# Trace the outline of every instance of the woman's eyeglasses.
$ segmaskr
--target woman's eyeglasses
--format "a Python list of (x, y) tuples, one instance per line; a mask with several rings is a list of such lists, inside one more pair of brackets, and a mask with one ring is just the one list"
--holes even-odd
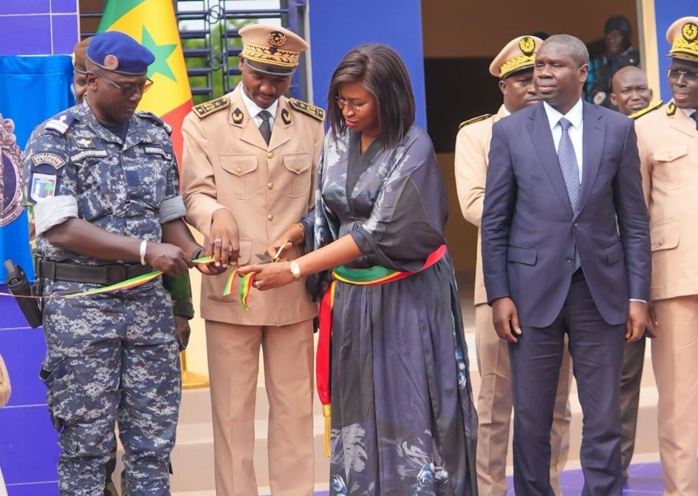
[(107, 81), (120, 90), (123, 96), (127, 98), (131, 98), (137, 91), (143, 94), (151, 88), (153, 84), (154, 84), (152, 80), (146, 77), (145, 81), (139, 85), (121, 85), (117, 83), (107, 76), (99, 71), (95, 70), (89, 72)]
[(342, 110), (346, 107), (358, 114), (360, 112), (369, 104), (366, 103), (359, 105), (351, 103), (344, 99), (337, 96), (335, 100), (339, 108)]

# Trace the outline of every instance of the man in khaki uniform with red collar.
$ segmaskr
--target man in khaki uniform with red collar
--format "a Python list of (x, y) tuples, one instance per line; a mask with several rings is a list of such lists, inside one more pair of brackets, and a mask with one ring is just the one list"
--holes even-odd
[[(246, 265), (259, 262), (258, 254), (262, 254), (313, 206), (316, 169), (322, 147), (324, 111), (302, 102), (284, 97), (300, 53), (308, 48), (307, 43), (294, 33), (278, 26), (252, 25), (239, 30), (244, 45), (240, 58), (242, 81), (230, 94), (195, 107), (183, 124), (184, 145), (183, 176), (187, 221), (205, 235), (207, 250), (228, 271), (202, 281), (201, 314), (205, 320), (213, 413), (216, 490), (219, 496), (247, 496), (258, 493), (253, 464), (255, 404), (260, 345), (263, 351), (265, 384), (270, 405), (268, 438), (271, 493), (277, 496), (309, 496), (313, 494), (314, 474), (312, 401), (313, 397), (313, 320), (317, 308), (306, 291), (303, 277), (283, 288), (263, 292), (251, 289), (248, 312), (242, 308), (238, 281), (229, 296), (223, 296), (227, 278), (234, 264)], [(296, 246), (289, 253), (290, 260), (301, 255)]]
[(698, 495), (698, 417), (695, 410), (698, 404), (698, 265), (695, 260), (698, 249), (698, 209), (695, 202), (698, 197), (698, 62), (698, 17), (684, 17), (674, 22), (667, 31), (667, 39), (671, 45), (668, 78), (673, 100), (660, 107), (652, 106), (636, 115), (636, 126), (646, 200), (649, 210), (652, 257), (651, 297), (654, 311), (651, 315), (656, 338), (652, 340), (652, 359), (659, 396), (658, 407), (658, 424), (661, 462), (666, 496)]
[[(482, 270), (480, 237), (478, 237), (474, 300), (475, 310), (476, 352), (481, 379), (477, 407), (479, 421), (477, 459), (478, 488), (480, 496), (507, 496), (506, 465), (512, 409), (512, 399), (508, 344), (498, 337), (493, 325), (491, 308), (487, 303)], [(489, 150), (493, 126), (496, 121), (539, 101), (532, 83), (535, 52), (543, 40), (533, 36), (520, 36), (509, 42), (490, 64), (490, 73), (498, 78), (504, 101), (495, 116), (487, 114), (462, 123), (456, 141), (455, 170), (457, 190), (462, 212), (466, 220), (479, 228), (482, 215)], [(569, 447), (569, 427), (571, 414), (568, 404), (568, 400), (571, 377), (569, 352), (563, 358), (551, 434), (551, 484), (557, 496), (562, 495), (558, 478), (566, 463)]]

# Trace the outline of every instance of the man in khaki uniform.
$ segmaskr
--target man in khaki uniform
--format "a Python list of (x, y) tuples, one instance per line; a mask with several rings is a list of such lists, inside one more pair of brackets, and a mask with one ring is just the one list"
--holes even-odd
[[(243, 81), (230, 94), (195, 107), (184, 121), (184, 192), (188, 221), (204, 234), (208, 250), (228, 272), (202, 281), (201, 313), (206, 322), (207, 346), (213, 412), (216, 490), (219, 496), (247, 496), (258, 493), (253, 464), (255, 404), (260, 344), (264, 355), (264, 373), (270, 406), (268, 439), (271, 492), (276, 496), (309, 496), (313, 494), (314, 476), (312, 396), (313, 392), (313, 320), (317, 308), (306, 291), (304, 278), (278, 289), (263, 292), (252, 289), (247, 312), (242, 308), (238, 281), (229, 296), (223, 296), (226, 280), (235, 263), (242, 265), (260, 262), (258, 257), (313, 206), (315, 176), (322, 145), (324, 112), (303, 102), (284, 97), (300, 53), (309, 47), (303, 39), (279, 26), (251, 25), (240, 30), (244, 48), (239, 58)], [(301, 256), (297, 247), (288, 252), (291, 259)]]
[(698, 380), (698, 265), (695, 260), (698, 249), (698, 210), (695, 205), (698, 194), (698, 131), (696, 127), (698, 100), (698, 17), (684, 17), (674, 22), (666, 32), (671, 48), (669, 55), (672, 59), (668, 77), (673, 100), (657, 109), (647, 112), (636, 120), (636, 126), (646, 201), (649, 209), (652, 258), (651, 296), (654, 312), (652, 316), (656, 338), (652, 341), (652, 359), (659, 396), (658, 409), (658, 424), (661, 462), (666, 496), (698, 495), (698, 464), (696, 457), (698, 446)]
[[(620, 385), (621, 421), (621, 465), (625, 483), (629, 478), (628, 468), (634, 453), (641, 384), (645, 356), (646, 340), (644, 336), (637, 341), (626, 343), (624, 351)], [(645, 109), (649, 111), (662, 105), (661, 101), (648, 108), (654, 92), (649, 87), (647, 77), (644, 71), (631, 65), (619, 69), (612, 78), (612, 92), (609, 96), (611, 102), (622, 114), (635, 118)]]
[[(506, 464), (512, 408), (512, 399), (508, 344), (499, 338), (493, 326), (491, 308), (488, 304), (484, 285), (481, 258), (481, 241), (478, 235), (474, 300), (475, 308), (476, 352), (481, 380), (477, 406), (479, 420), (477, 460), (478, 487), (480, 496), (503, 496), (507, 495)], [(456, 141), (455, 169), (457, 189), (462, 212), (466, 220), (479, 227), (482, 215), (490, 140), (494, 122), (539, 101), (532, 83), (535, 52), (543, 40), (533, 36), (522, 36), (510, 41), (495, 58), (490, 66), (490, 73), (500, 79), (499, 86), (503, 94), (503, 104), (495, 115), (484, 115), (462, 123)], [(551, 436), (551, 483), (556, 495), (561, 495), (558, 477), (566, 463), (569, 447), (569, 427), (571, 415), (568, 400), (571, 377), (569, 353), (565, 352), (561, 371)]]

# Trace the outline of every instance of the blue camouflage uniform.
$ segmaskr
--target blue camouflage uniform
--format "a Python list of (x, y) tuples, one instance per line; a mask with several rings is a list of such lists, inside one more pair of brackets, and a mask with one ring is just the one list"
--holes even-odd
[[(138, 287), (101, 295), (45, 299), (43, 321), (47, 353), (40, 375), (48, 387), (47, 401), (54, 426), (58, 431), (61, 451), (58, 468), (61, 495), (96, 495), (104, 492), (105, 466), (114, 443), (114, 423), (118, 420), (121, 442), (125, 449), (124, 462), (128, 474), (127, 489), (129, 496), (170, 495), (168, 461), (174, 445), (181, 392), (179, 357), (170, 296), (159, 278)], [(48, 260), (85, 265), (102, 265), (135, 261), (106, 261), (77, 254), (51, 244), (42, 234), (69, 219), (78, 217), (112, 233), (160, 243), (163, 224), (182, 217), (186, 212), (179, 191), (178, 170), (166, 124), (152, 114), (138, 112), (130, 119), (125, 142), (100, 125), (85, 101), (41, 124), (34, 130), (23, 156), (29, 199), (35, 206), (37, 243), (36, 254)], [(98, 285), (42, 279), (44, 296), (83, 292)]]

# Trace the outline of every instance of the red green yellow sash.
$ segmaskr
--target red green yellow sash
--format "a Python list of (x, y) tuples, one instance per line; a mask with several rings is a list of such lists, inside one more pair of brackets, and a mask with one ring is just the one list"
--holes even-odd
[(325, 436), (324, 453), (325, 457), (330, 457), (330, 440), (331, 418), (330, 393), (330, 350), (332, 330), (332, 312), (334, 301), (335, 286), (337, 281), (348, 284), (357, 285), (381, 285), (409, 277), (432, 266), (442, 259), (446, 252), (446, 245), (444, 244), (428, 256), (422, 268), (414, 272), (404, 272), (393, 270), (380, 266), (376, 266), (365, 269), (353, 269), (342, 266), (335, 268), (332, 272), (332, 281), (321, 301), (319, 312), (319, 331), (318, 346), (316, 356), (316, 380), (318, 395), (323, 407), (323, 415), (325, 419)]

